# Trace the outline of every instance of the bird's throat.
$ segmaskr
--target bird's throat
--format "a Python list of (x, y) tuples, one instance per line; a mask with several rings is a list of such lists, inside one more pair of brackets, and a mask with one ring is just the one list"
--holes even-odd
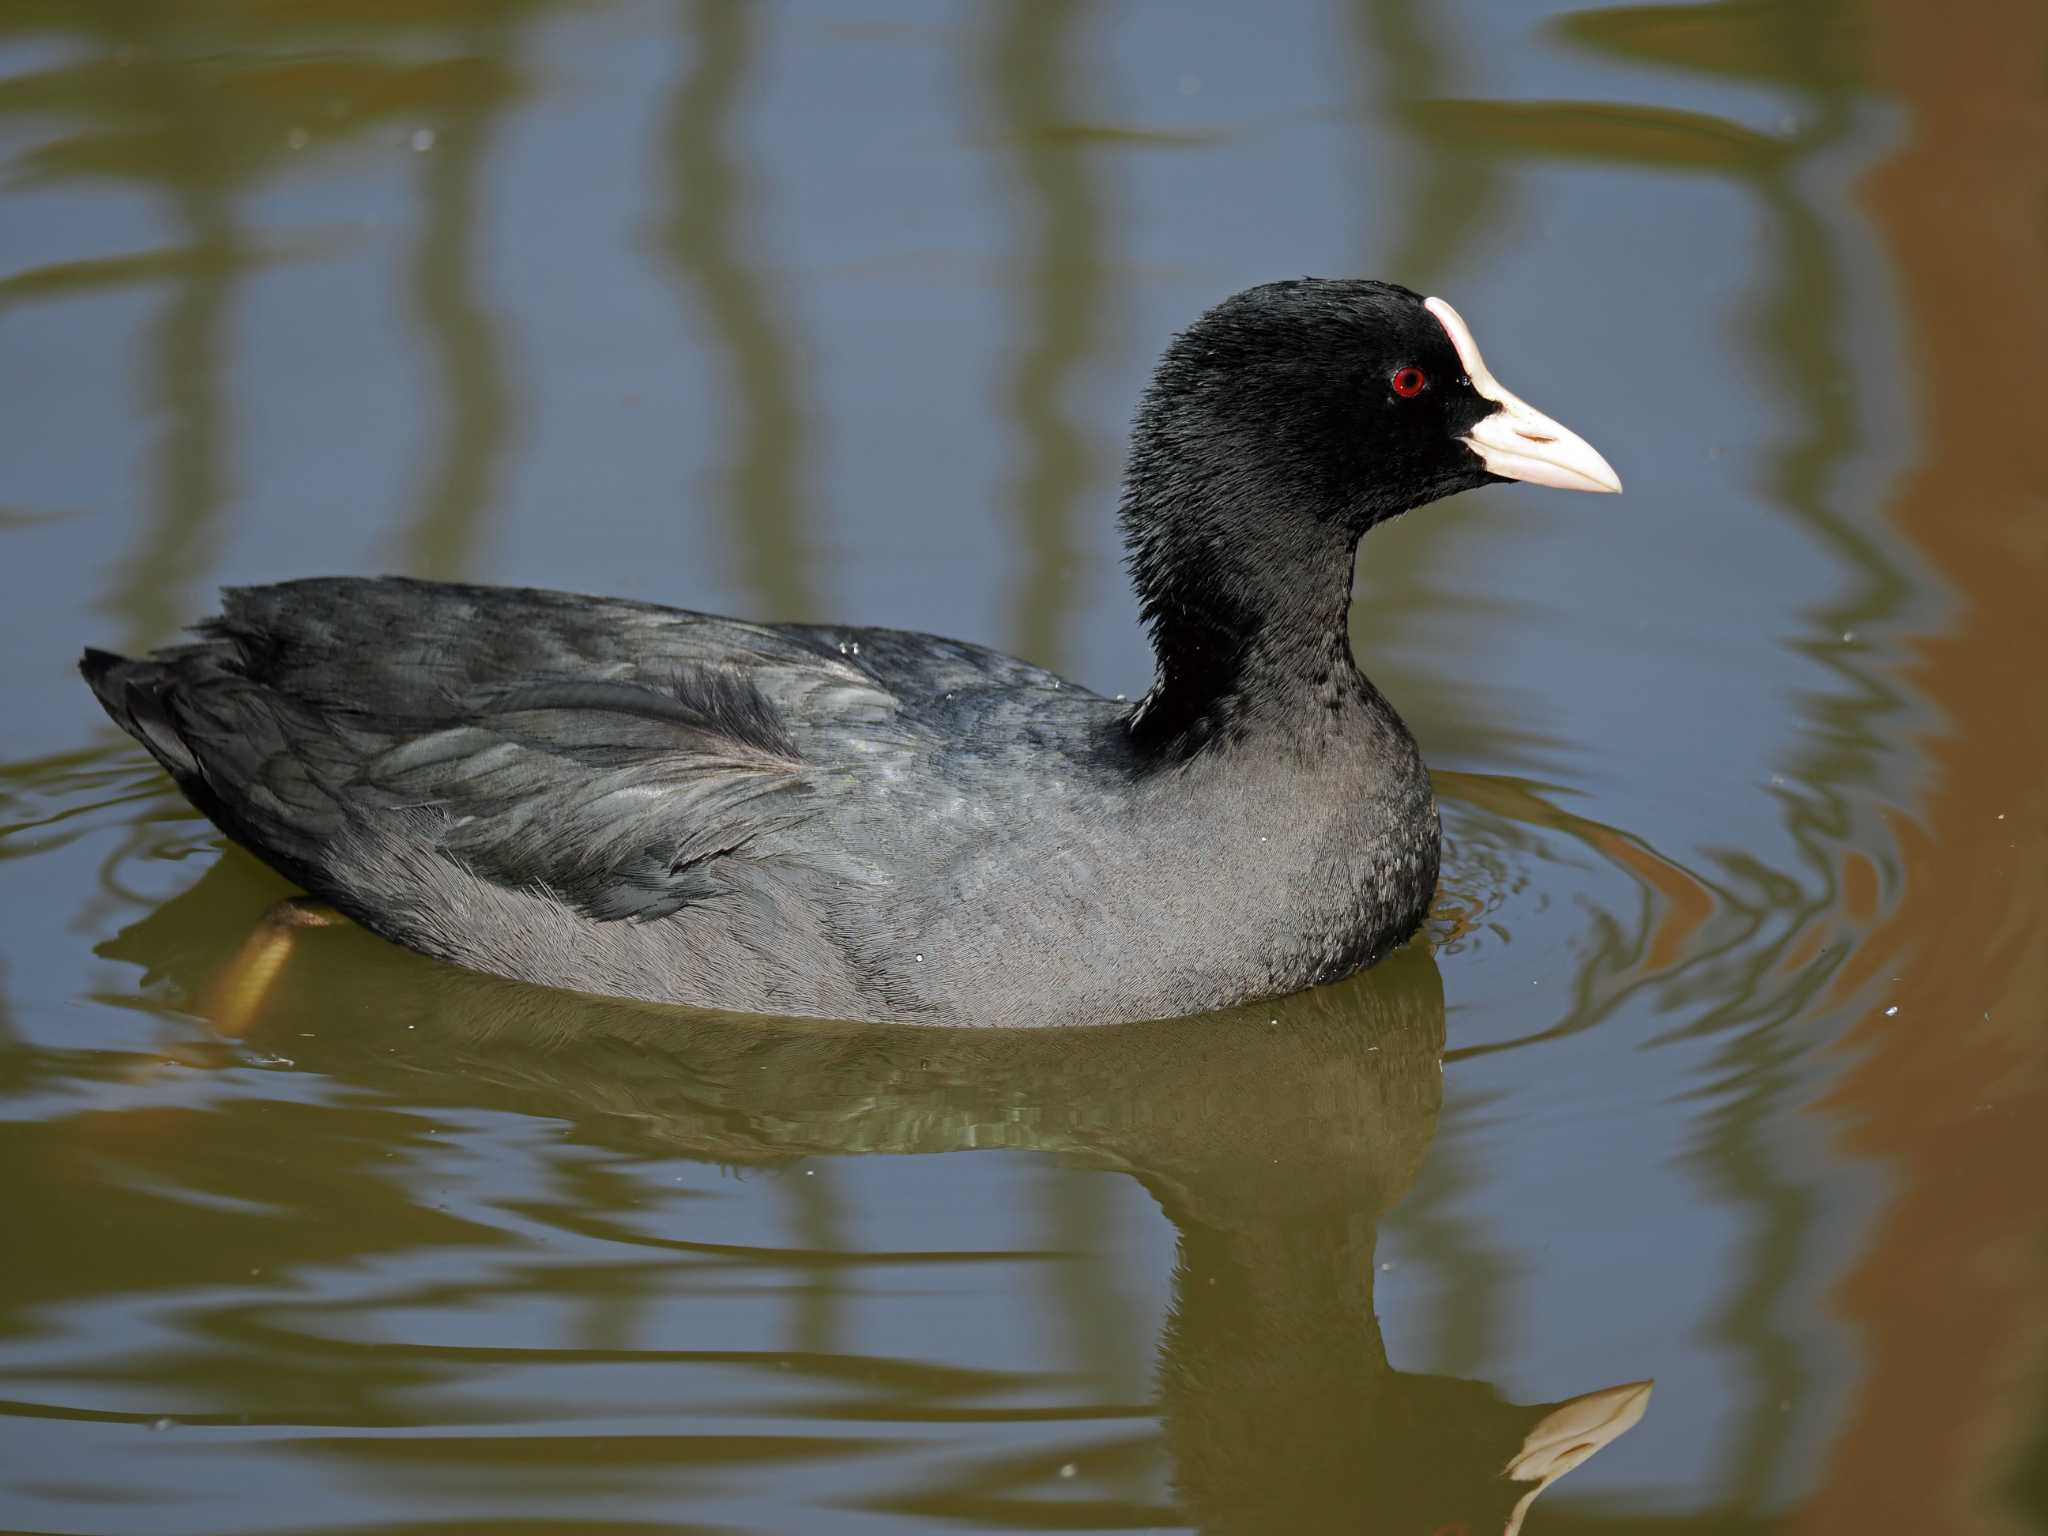
[(1348, 628), (1355, 539), (1334, 530), (1329, 537), (1305, 540), (1280, 561), (1266, 548), (1259, 559), (1233, 559), (1230, 552), (1204, 551), (1205, 558), (1161, 560), (1148, 570), (1141, 548), (1133, 548), (1133, 574), (1151, 631), (1156, 663), (1155, 684), (1131, 715), (1132, 734), (1142, 747), (1168, 757), (1182, 757), (1217, 743), (1263, 737), (1308, 745), (1326, 736), (1350, 705), (1371, 692), (1351, 657)]

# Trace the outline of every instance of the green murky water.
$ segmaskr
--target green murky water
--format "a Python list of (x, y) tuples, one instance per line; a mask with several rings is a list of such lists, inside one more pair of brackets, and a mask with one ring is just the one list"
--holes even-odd
[[(565, 0), (0, 0), (0, 702), (0, 1527), (70, 1533), (1093, 1530), (1540, 1532), (2048, 1531), (2048, 688), (2048, 440), (2036, 418), (2048, 367), (2048, 8), (1830, 0), (1598, 7), (1373, 0), (1315, 5), (569, 3)], [(1236, 287), (1298, 272), (1389, 276), (1456, 301), (1504, 376), (1606, 450), (1631, 489), (1619, 503), (1496, 487), (1381, 530), (1362, 556), (1354, 646), (1437, 767), (1450, 840), (1429, 941), (1351, 984), (1229, 1017), (1053, 1036), (785, 1026), (574, 1003), (452, 973), (345, 930), (307, 935), (256, 1028), (230, 1040), (208, 1025), (207, 989), (283, 886), (197, 820), (75, 682), (77, 649), (161, 644), (229, 582), (380, 569), (615, 592), (754, 617), (885, 622), (1005, 646), (1113, 693), (1149, 681), (1110, 520), (1124, 420), (1166, 335)], [(1586, 1446), (1599, 1452), (1530, 1507), (1525, 1495)]]

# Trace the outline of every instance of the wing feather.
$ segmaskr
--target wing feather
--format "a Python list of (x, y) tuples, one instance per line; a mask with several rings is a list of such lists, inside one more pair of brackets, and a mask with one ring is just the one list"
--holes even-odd
[(829, 729), (840, 710), (867, 723), (894, 714), (894, 701), (868, 676), (802, 638), (760, 626), (637, 604), (541, 592), (384, 580), (337, 579), (233, 590), (198, 642), (140, 661), (89, 661), (88, 676), (115, 717), (157, 755), (223, 828), (308, 888), (346, 903), (348, 850), (383, 843), (397, 826), (482, 879), (513, 890), (541, 890), (597, 921), (652, 920), (730, 891), (746, 860), (788, 856), (782, 834), (810, 814), (820, 774), (798, 743)]

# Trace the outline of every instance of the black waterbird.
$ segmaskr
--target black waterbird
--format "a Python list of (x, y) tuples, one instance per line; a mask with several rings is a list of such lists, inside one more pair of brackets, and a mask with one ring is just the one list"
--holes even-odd
[(1355, 545), (1375, 524), (1450, 494), (1504, 478), (1611, 493), (1621, 482), (1592, 447), (1499, 386), (1452, 307), (1380, 281), (1303, 279), (1251, 288), (1210, 310), (1168, 347), (1135, 421), (1121, 508), (1130, 568), (1157, 656), (1154, 686), (1134, 705), (1101, 697), (1021, 660), (957, 641), (887, 629), (755, 624), (621, 600), (399, 579), (320, 579), (233, 590), (194, 640), (136, 661), (88, 650), (81, 669), (104, 706), (221, 829), (313, 895), (385, 938), (463, 966), (551, 987), (744, 1012), (987, 1025), (1094, 1023), (1183, 1015), (1328, 982), (1374, 962), (1416, 928), (1437, 882), (1440, 830), (1430, 783), (1411, 734), (1350, 657), (1346, 620)]

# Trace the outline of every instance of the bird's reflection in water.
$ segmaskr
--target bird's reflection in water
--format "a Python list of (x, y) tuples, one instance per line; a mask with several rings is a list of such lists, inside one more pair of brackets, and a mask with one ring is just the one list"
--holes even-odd
[[(822, 1156), (1024, 1149), (1135, 1177), (1156, 1199), (1179, 1233), (1172, 1306), (1157, 1349), (1157, 1404), (1179, 1509), (1128, 1503), (1118, 1524), (1190, 1521), (1207, 1532), (1328, 1529), (1333, 1511), (1350, 1511), (1352, 1530), (1515, 1533), (1536, 1493), (1636, 1423), (1649, 1400), (1648, 1383), (1618, 1385), (1549, 1404), (1511, 1404), (1485, 1383), (1391, 1368), (1372, 1296), (1377, 1222), (1410, 1185), (1433, 1136), (1442, 1100), (1443, 998), (1435, 963), (1419, 945), (1340, 986), (1205, 1018), (1091, 1029), (963, 1030), (723, 1019), (544, 992), (440, 967), (347, 929), (310, 935), (295, 952), (273, 1029), (300, 1069), (431, 1112), (464, 1105), (566, 1120), (582, 1144), (750, 1167)], [(229, 854), (195, 887), (109, 941), (102, 953), (142, 965), (165, 993), (194, 997), (221, 960), (222, 906), (258, 913), (276, 890), (240, 854)], [(1042, 1456), (995, 1454), (870, 1503), (903, 1516), (1017, 1526), (1060, 1525)]]

